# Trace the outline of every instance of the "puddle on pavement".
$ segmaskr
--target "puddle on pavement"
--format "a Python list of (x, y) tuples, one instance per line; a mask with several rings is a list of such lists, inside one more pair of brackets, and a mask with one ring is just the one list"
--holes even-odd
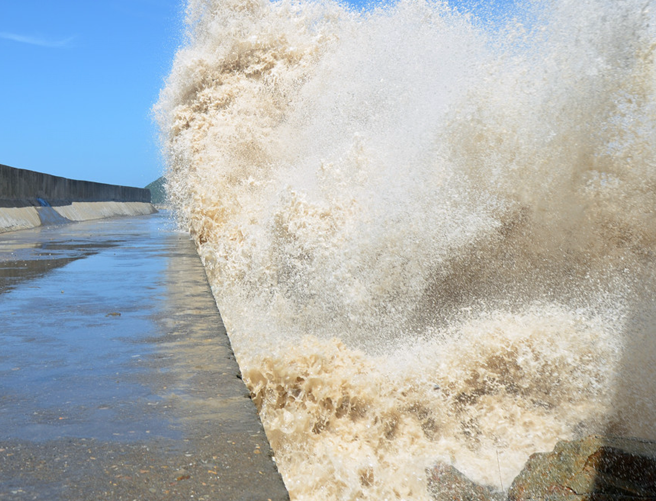
[[(160, 245), (166, 246), (175, 234), (159, 235), (159, 245), (145, 245), (143, 240), (165, 222), (161, 217), (140, 224), (119, 220), (106, 221), (91, 234), (87, 223), (0, 235), (0, 293), (0, 310), (3, 320), (0, 330), (0, 438), (14, 438), (40, 441), (63, 437), (88, 437), (106, 440), (140, 440), (155, 435), (177, 438), (181, 435), (168, 414), (170, 406), (161, 395), (167, 380), (167, 358), (158, 352), (157, 341), (160, 331), (155, 319), (159, 302), (165, 293), (165, 260), (156, 254)], [(154, 342), (135, 344), (135, 340), (150, 338)]]
[(272, 458), (272, 453), (248, 391), (238, 377), (239, 370), (195, 248), (187, 235), (176, 233), (165, 215), (97, 221), (0, 235), (0, 500), (155, 499), (254, 499), (289, 500)]

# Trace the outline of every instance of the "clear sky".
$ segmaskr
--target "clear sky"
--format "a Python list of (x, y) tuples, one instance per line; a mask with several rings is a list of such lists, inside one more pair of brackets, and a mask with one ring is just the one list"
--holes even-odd
[[(76, 179), (143, 187), (161, 175), (163, 167), (158, 151), (155, 128), (150, 113), (181, 39), (184, 0), (0, 0), (0, 163)], [(513, 0), (459, 0), (460, 3), (506, 6)]]

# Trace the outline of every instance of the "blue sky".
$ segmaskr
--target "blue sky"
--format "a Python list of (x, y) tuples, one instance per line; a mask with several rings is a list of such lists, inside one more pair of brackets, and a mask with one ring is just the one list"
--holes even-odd
[[(162, 86), (181, 38), (184, 0), (0, 0), (0, 164), (29, 169), (71, 178), (134, 186), (144, 186), (161, 175), (163, 168), (158, 151), (155, 127), (151, 119), (150, 110)], [(469, 5), (493, 3), (497, 12), (513, 0), (458, 0)]]
[(0, 158), (2, 164), (74, 178), (117, 184), (144, 186), (159, 176), (162, 169), (150, 113), (180, 40), (183, 6), (179, 0), (0, 0)]

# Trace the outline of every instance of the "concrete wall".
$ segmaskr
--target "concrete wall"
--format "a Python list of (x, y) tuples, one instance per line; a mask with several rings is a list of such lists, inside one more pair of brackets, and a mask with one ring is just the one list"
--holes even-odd
[(72, 202), (106, 202), (110, 201), (150, 203), (151, 199), (150, 191), (146, 189), (75, 180), (7, 166), (0, 164), (0, 199), (4, 207), (11, 207), (31, 205), (36, 202), (36, 198), (42, 198), (54, 206), (70, 204)]
[[(74, 180), (27, 170), (13, 168), (0, 164), (0, 233), (49, 225), (120, 216), (131, 216), (151, 214), (157, 211), (151, 204), (151, 195), (149, 190), (145, 189)], [(51, 205), (51, 207), (42, 207), (39, 198)]]

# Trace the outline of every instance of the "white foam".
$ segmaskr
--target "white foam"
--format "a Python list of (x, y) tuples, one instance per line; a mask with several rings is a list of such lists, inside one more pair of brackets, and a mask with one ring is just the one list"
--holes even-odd
[(648, 6), (638, 0), (564, 0), (520, 5), (525, 26), (513, 21), (493, 30), (441, 3), (410, 1), (358, 14), (332, 2), (196, 1), (188, 3), (188, 40), (179, 52), (156, 109), (168, 168), (168, 191), (182, 225), (195, 237), (238, 358), (293, 499), (427, 499), (425, 469), (439, 459), (454, 464), (473, 479), (496, 488), (507, 487), (532, 452), (550, 449), (557, 440), (602, 431), (656, 438), (654, 321), (656, 140), (654, 25)]

